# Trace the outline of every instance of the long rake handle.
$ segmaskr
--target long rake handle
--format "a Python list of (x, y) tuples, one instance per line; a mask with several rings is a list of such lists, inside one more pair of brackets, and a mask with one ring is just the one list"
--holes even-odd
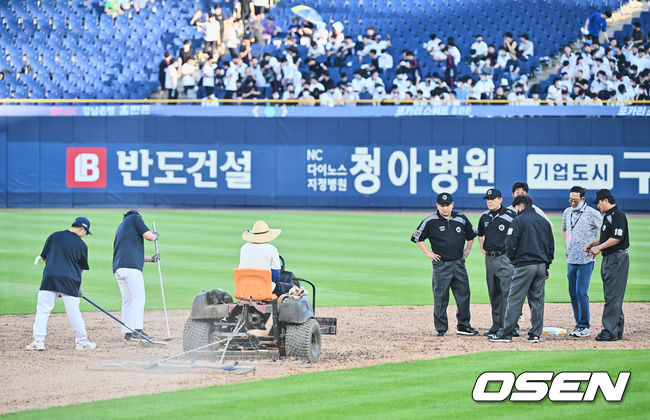
[(136, 334), (142, 339), (150, 343), (150, 344), (154, 344), (151, 339), (146, 336), (138, 331), (132, 328), (116, 317), (95, 303), (84, 295), (82, 295), (82, 298), (110, 317), (131, 331)]
[[(165, 296), (161, 270), (160, 258), (157, 262), (158, 271), (160, 283), (162, 299), (164, 315), (165, 323), (166, 325), (167, 339), (171, 338), (166, 306)], [(156, 255), (159, 251), (157, 240), (157, 238), (154, 242)], [(155, 232), (156, 231), (155, 222), (156, 221), (152, 221), (152, 225)]]

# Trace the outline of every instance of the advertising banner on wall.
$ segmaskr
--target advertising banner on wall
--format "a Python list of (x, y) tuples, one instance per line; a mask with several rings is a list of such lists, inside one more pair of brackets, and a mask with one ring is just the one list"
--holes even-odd
[(527, 181), (535, 200), (550, 209), (565, 207), (568, 190), (575, 185), (583, 186), (593, 194), (600, 188), (612, 189), (618, 199), (627, 199), (629, 209), (647, 210), (650, 202), (650, 148), (583, 147), (578, 154), (571, 147), (489, 146), (458, 146), (276, 145), (185, 143), (181, 144), (79, 143), (44, 142), (8, 144), (8, 167), (6, 185), (9, 206), (37, 206), (78, 205), (225, 206), (248, 205), (289, 207), (294, 206), (344, 207), (420, 208), (433, 206), (433, 198), (440, 192), (452, 193), (456, 203), (464, 207), (482, 208), (484, 191), (495, 187), (501, 189), (507, 202), (513, 181)]

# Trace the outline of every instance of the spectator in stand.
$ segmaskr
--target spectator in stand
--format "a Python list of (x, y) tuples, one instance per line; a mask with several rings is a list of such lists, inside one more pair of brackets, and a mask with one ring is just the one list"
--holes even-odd
[(204, 23), (203, 19), (204, 19), (203, 11), (199, 7), (195, 12), (189, 22), (190, 27), (191, 26), (195, 26), (198, 31)]
[(191, 49), (191, 44), (189, 40), (184, 40), (182, 49), (180, 50), (179, 55), (179, 64), (181, 65), (187, 62), (190, 58), (194, 58), (195, 54), (192, 48)]
[(633, 28), (631, 38), (633, 43), (640, 47), (644, 45), (647, 40), (646, 34), (644, 32), (641, 28), (641, 25), (640, 21), (634, 21), (633, 24)]
[(253, 0), (254, 14), (257, 16), (263, 15), (269, 12), (271, 7), (271, 0)]
[(307, 56), (310, 57), (317, 58), (323, 55), (325, 55), (325, 50), (323, 45), (319, 44), (314, 41), (312, 41), (309, 48), (308, 49)]
[(120, 5), (120, 0), (106, 0), (104, 11), (106, 14), (110, 15), (114, 18), (115, 18), (119, 15), (124, 13)]
[(501, 101), (493, 103), (493, 105), (507, 105), (507, 101), (506, 103), (507, 98), (505, 95), (503, 86), (498, 86), (495, 91), (495, 93), (492, 99), (496, 101)]
[(574, 53), (570, 44), (567, 44), (564, 48), (559, 60), (560, 63), (565, 63), (563, 62), (568, 61), (570, 65), (576, 65), (577, 59), (578, 56)]
[(637, 65), (637, 75), (647, 69), (650, 69), (650, 59), (646, 54), (645, 47), (638, 47), (636, 55), (632, 57), (630, 61), (632, 65)]
[(303, 90), (298, 103), (299, 106), (315, 106), (316, 104), (316, 99), (312, 96), (310, 91), (308, 90), (310, 89), (306, 89), (304, 90)]
[(211, 100), (215, 98), (214, 92), (215, 88), (215, 75), (217, 67), (218, 67), (213, 56), (210, 56), (203, 66), (202, 69), (202, 84), (204, 88), (205, 92), (207, 98)]
[(627, 90), (624, 84), (620, 84), (617, 89), (615, 97), (616, 101), (620, 102), (624, 102), (616, 105), (627, 105), (631, 104), (630, 101), (634, 100), (634, 98)]
[(298, 42), (300, 37), (299, 32), (301, 26), (299, 22), (299, 18), (297, 17), (292, 18), (292, 22), (287, 31), (288, 37), (292, 39), (294, 42)]
[(379, 84), (374, 87), (374, 92), (371, 99), (376, 102), (373, 102), (373, 106), (376, 106), (381, 105), (381, 101), (382, 101), (387, 98), (387, 94), (385, 90), (384, 85), (380, 84)]
[(182, 76), (181, 80), (186, 98), (189, 99), (196, 99), (196, 75), (195, 62), (194, 58), (189, 58), (182, 66), (181, 70)]
[(518, 45), (516, 41), (513, 39), (513, 36), (511, 32), (506, 32), (504, 35), (504, 45), (503, 45), (506, 50), (508, 54), (514, 53), (516, 56), (518, 53), (518, 48), (517, 50)]
[(606, 78), (610, 78), (612, 73), (612, 72), (611, 68), (607, 65), (604, 64), (603, 59), (604, 58), (598, 57), (595, 59), (595, 63), (591, 68), (591, 74), (596, 78), (598, 73), (601, 71), (605, 73)]
[(485, 59), (487, 57), (488, 51), (488, 46), (483, 39), (482, 35), (480, 34), (476, 34), (475, 37), (475, 42), (471, 44), (470, 49), (470, 50), (474, 50), (476, 55), (481, 59)]
[(159, 96), (160, 99), (167, 99), (169, 94), (165, 86), (166, 71), (172, 60), (171, 52), (166, 51), (164, 55), (164, 59), (160, 62), (159, 66), (158, 77), (160, 85), (160, 89)]
[[(155, 0), (134, 0), (133, 3), (134, 10), (139, 14), (141, 10), (142, 9), (146, 8), (147, 4), (149, 3), (153, 4)], [(152, 8), (152, 12), (156, 13), (156, 9), (155, 4)]]
[(165, 83), (165, 89), (167, 93), (169, 99), (178, 99), (178, 90), (177, 92), (178, 84), (178, 65), (179, 63), (177, 59), (171, 59), (169, 65), (166, 70)]
[(591, 91), (593, 94), (597, 94), (602, 91), (607, 89), (608, 88), (605, 71), (600, 70), (602, 71), (598, 71), (596, 79), (591, 83), (591, 88), (590, 86)]
[(447, 46), (443, 43), (439, 43), (439, 47), (432, 55), (432, 59), (436, 62), (443, 62), (446, 60), (446, 56), (444, 52), (443, 51), (446, 47)]
[(583, 34), (589, 39), (593, 42), (598, 42), (601, 30), (604, 33), (605, 41), (609, 43), (609, 39), (607, 35), (607, 19), (612, 17), (612, 11), (607, 11), (603, 13), (596, 12), (589, 16), (586, 21), (583, 30)]
[(255, 17), (255, 13), (253, 5), (251, 0), (234, 0), (233, 7), (233, 15), (242, 20), (247, 20)]
[(447, 48), (454, 61), (454, 66), (458, 66), (461, 60), (461, 55), (460, 51), (456, 45), (453, 37), (448, 37), (447, 44)]
[(246, 67), (245, 77), (242, 82), (241, 89), (241, 95), (240, 95), (242, 99), (256, 99), (260, 96), (260, 92), (257, 88), (256, 81), (253, 71), (250, 67)]
[(463, 101), (469, 97), (472, 92), (470, 92), (471, 84), (469, 81), (474, 79), (468, 78), (467, 81), (470, 83), (467, 87), (466, 83), (466, 79), (462, 78), (459, 78), (456, 83), (456, 86), (453, 91), (455, 94), (457, 100)]
[[(221, 7), (218, 5), (214, 7), (214, 11), (213, 16), (214, 14), (215, 18), (219, 24), (220, 31), (219, 36), (219, 40), (223, 41), (224, 35), (225, 23), (226, 17), (223, 12)], [(222, 47), (220, 50), (220, 54), (224, 54), (223, 46), (223, 42), (221, 43)]]
[(239, 39), (237, 36), (237, 25), (233, 17), (225, 20), (225, 25), (224, 29), (223, 42), (227, 50), (231, 57), (235, 57), (238, 53)]
[(581, 76), (584, 77), (588, 75), (590, 75), (590, 67), (584, 62), (584, 58), (582, 56), (578, 56), (577, 59), (575, 66), (574, 79), (577, 78), (578, 72), (580, 72)]
[(505, 47), (499, 47), (497, 59), (495, 63), (495, 68), (499, 68), (505, 71), (507, 69), (507, 65), (510, 58), (510, 57), (507, 52)]
[(486, 57), (486, 59), (491, 59), (493, 63), (496, 63), (498, 55), (497, 51), (494, 44), (489, 44), (488, 47)]
[(276, 25), (273, 17), (269, 16), (263, 25), (263, 31), (262, 35), (267, 44), (270, 43), (273, 38), (277, 36), (281, 29)]
[(381, 74), (385, 75), (387, 70), (392, 69), (394, 64), (393, 59), (393, 57), (388, 53), (386, 49), (382, 49), (381, 54), (378, 59), (378, 64), (379, 70)]
[(490, 99), (494, 92), (495, 88), (493, 81), (489, 78), (487, 72), (483, 72), (480, 74), (480, 78), (473, 90), (472, 99)]
[(573, 100), (569, 94), (569, 90), (564, 87), (563, 87), (561, 91), (561, 93), (560, 98), (555, 103), (559, 106), (568, 106), (573, 105)]
[(548, 87), (547, 94), (547, 100), (551, 102), (549, 103), (551, 104), (559, 100), (560, 100), (562, 87), (560, 85), (561, 78), (556, 76), (553, 80), (553, 84)]
[(519, 55), (523, 60), (527, 61), (529, 57), (534, 56), (534, 45), (530, 40), (528, 34), (522, 34), (520, 37), (519, 54)]
[(428, 53), (433, 57), (437, 54), (436, 53), (440, 51), (440, 47), (441, 41), (437, 36), (436, 34), (431, 34), (430, 37), (429, 41), (425, 44), (425, 48), (426, 48)]
[(231, 62), (225, 61), (227, 62), (222, 63), (226, 70), (224, 78), (225, 94), (224, 99), (233, 99), (234, 94), (237, 90), (237, 82), (239, 79), (239, 74), (235, 66)]
[(519, 80), (521, 76), (520, 72), (521, 66), (519, 61), (515, 52), (510, 52), (509, 54), (510, 58), (507, 63), (505, 71), (511, 83)]
[(511, 105), (525, 105), (526, 100), (526, 96), (524, 94), (523, 89), (523, 85), (519, 83), (514, 85), (514, 89), (510, 93), (507, 98)]
[(210, 14), (208, 19), (206, 23), (199, 29), (204, 33), (205, 51), (209, 56), (213, 56), (218, 54), (218, 48), (221, 44), (220, 31), (220, 26), (217, 20), (215, 15)]

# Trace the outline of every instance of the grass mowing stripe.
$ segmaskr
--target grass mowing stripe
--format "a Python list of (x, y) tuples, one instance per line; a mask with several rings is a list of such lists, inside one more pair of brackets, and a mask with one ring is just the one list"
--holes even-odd
[[(355, 369), (321, 372), (260, 381), (112, 400), (12, 414), (6, 418), (83, 418), (90, 415), (106, 418), (137, 418), (154, 415), (159, 419), (192, 418), (240, 418), (244, 414), (250, 418), (373, 418), (479, 418), (493, 419), (529, 417), (533, 413), (536, 418), (640, 418), (647, 415), (650, 405), (645, 393), (650, 384), (649, 349), (638, 350), (582, 350), (560, 351), (494, 351), (415, 362), (390, 364)], [(620, 371), (632, 370), (632, 374), (622, 403), (608, 403), (599, 392), (594, 403), (554, 403), (546, 399), (539, 403), (475, 403), (471, 396), (475, 379), (486, 370), (511, 371), (517, 374), (526, 371), (607, 371), (614, 380)]]
[[(161, 235), (159, 243), (162, 256), (161, 263), (168, 309), (189, 308), (195, 294), (205, 289), (221, 288), (233, 292), (232, 270), (238, 263), (243, 231), (250, 228), (255, 220), (264, 219), (273, 228), (280, 228), (284, 231), (274, 242), (286, 260), (288, 270), (315, 283), (318, 288), (318, 303), (322, 306), (401, 305), (432, 305), (431, 265), (409, 238), (418, 223), (428, 215), (408, 213), (333, 212), (215, 211), (205, 210), (193, 211), (145, 209), (143, 214), (148, 225), (154, 220)], [(0, 210), (0, 229), (7, 234), (0, 236), (0, 313), (33, 313), (42, 271), (42, 262), (37, 270), (32, 269), (34, 257), (39, 254), (47, 236), (54, 231), (67, 228), (77, 215), (89, 217), (94, 235), (85, 239), (89, 249), (90, 271), (84, 273), (84, 289), (88, 296), (105, 299), (101, 303), (110, 311), (120, 310), (119, 290), (112, 272), (112, 245), (114, 234), (124, 211), (116, 209), (60, 209)], [(650, 254), (650, 245), (643, 240), (650, 231), (650, 218), (633, 217), (629, 219), (631, 234), (631, 262), (626, 301), (650, 301), (650, 260), (642, 256)], [(559, 216), (552, 216), (556, 241), (556, 256), (546, 288), (546, 302), (568, 302), (566, 263), (560, 232), (561, 220)], [(467, 263), (473, 303), (488, 303), (483, 257), (476, 242)], [(146, 309), (162, 309), (156, 264), (145, 264), (144, 274), (148, 297)], [(602, 301), (602, 284), (599, 273), (600, 261), (599, 257), (591, 282), (590, 297), (592, 301)], [(154, 244), (146, 242), (145, 255), (154, 254)], [(479, 214), (469, 214), (470, 221), (476, 223)], [(89, 305), (82, 303), (82, 310), (96, 310)], [(63, 312), (63, 306), (56, 304), (55, 312)]]

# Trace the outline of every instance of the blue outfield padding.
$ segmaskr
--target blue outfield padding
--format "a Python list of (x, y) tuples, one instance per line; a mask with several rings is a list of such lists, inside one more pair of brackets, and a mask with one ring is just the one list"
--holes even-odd
[(0, 117), (0, 207), (80, 207), (87, 206), (234, 207), (255, 206), (280, 207), (371, 208), (413, 209), (433, 206), (434, 196), (443, 191), (451, 192), (459, 209), (484, 209), (483, 195), (489, 187), (501, 188), (508, 203), (512, 182), (523, 180), (529, 183), (535, 202), (549, 211), (566, 208), (569, 188), (577, 184), (589, 189), (589, 198), (600, 188), (611, 189), (624, 210), (650, 211), (650, 118), (519, 117), (509, 118), (407, 117), (401, 118), (335, 117), (311, 118), (202, 117), (147, 116), (48, 116)]

